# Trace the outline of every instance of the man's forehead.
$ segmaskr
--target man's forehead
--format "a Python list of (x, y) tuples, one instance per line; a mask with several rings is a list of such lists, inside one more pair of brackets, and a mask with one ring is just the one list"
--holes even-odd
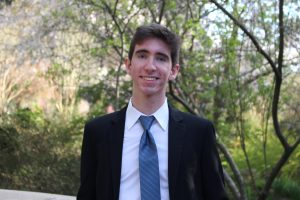
[(145, 52), (161, 53), (166, 54), (169, 56), (170, 56), (171, 52), (170, 47), (167, 45), (168, 44), (161, 39), (157, 38), (148, 38), (136, 43), (134, 50), (134, 53), (142, 51)]

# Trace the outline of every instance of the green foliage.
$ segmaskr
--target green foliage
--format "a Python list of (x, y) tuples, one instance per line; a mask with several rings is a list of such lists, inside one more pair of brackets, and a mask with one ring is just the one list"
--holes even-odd
[(270, 200), (283, 199), (296, 200), (300, 200), (300, 183), (298, 179), (298, 182), (287, 178), (279, 178), (275, 180), (273, 184), (273, 191), (269, 198)]
[(52, 119), (47, 119), (40, 110), (18, 109), (15, 114), (2, 116), (0, 127), (1, 148), (0, 159), (1, 157), (0, 170), (1, 188), (7, 188), (24, 190), (39, 191), (74, 195), (77, 190), (79, 182), (79, 159), (83, 119), (77, 117), (68, 119), (64, 119), (57, 116)]
[[(257, 122), (256, 123), (257, 119), (253, 118), (247, 121), (246, 134), (247, 139), (245, 145), (246, 149), (251, 165), (251, 170), (254, 176), (255, 181), (258, 188), (262, 188), (265, 182), (265, 178), (276, 163), (279, 159), (283, 151), (283, 149), (278, 140), (272, 133), (268, 134), (266, 149), (266, 158), (264, 154), (263, 143), (263, 130), (260, 129)], [(299, 149), (294, 152), (294, 155), (290, 159), (290, 160), (284, 167), (281, 173), (280, 172), (281, 176), (284, 180), (279, 179), (277, 183), (275, 181), (272, 193), (273, 197), (277, 199), (287, 198), (290, 199), (296, 199), (300, 196), (295, 195), (299, 193), (299, 186), (297, 185), (299, 177)], [(244, 153), (240, 145), (239, 138), (231, 141), (229, 149), (245, 180), (251, 186), (251, 179), (248, 167), (246, 162)], [(249, 187), (247, 192), (249, 199), (255, 199), (256, 194), (253, 194), (253, 188)], [(271, 196), (270, 199), (274, 199)]]
[[(264, 177), (279, 158), (280, 154), (284, 149), (280, 145), (279, 141), (272, 135), (269, 136), (266, 150), (267, 156), (266, 164), (265, 162), (263, 152), (262, 140), (262, 136), (259, 130), (250, 130), (246, 132), (249, 139), (246, 142), (245, 146), (251, 163), (253, 168), (252, 169), (255, 175), (255, 178), (259, 179)], [(232, 141), (232, 153), (233, 157), (240, 168), (245, 170), (246, 180), (250, 178), (247, 170), (247, 166), (243, 150), (241, 148), (237, 139), (236, 141)]]

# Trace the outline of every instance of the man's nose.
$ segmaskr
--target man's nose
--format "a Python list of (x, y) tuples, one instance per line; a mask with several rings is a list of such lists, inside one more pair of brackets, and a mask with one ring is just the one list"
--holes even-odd
[(148, 60), (148, 62), (146, 64), (145, 69), (149, 71), (153, 71), (156, 70), (156, 66), (155, 59), (150, 57)]

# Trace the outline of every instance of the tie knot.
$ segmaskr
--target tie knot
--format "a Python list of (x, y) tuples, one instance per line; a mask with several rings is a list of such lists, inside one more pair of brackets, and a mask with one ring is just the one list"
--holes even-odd
[(153, 123), (155, 119), (155, 117), (153, 116), (145, 116), (141, 115), (139, 118), (140, 121), (144, 129), (145, 130), (149, 130)]

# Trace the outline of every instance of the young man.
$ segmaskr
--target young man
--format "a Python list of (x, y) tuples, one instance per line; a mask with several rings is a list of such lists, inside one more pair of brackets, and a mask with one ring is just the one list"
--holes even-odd
[(222, 169), (215, 144), (215, 134), (212, 124), (208, 121), (189, 114), (178, 111), (168, 106), (166, 95), (166, 87), (169, 80), (175, 80), (179, 70), (178, 58), (179, 52), (179, 40), (176, 35), (163, 26), (156, 24), (138, 27), (132, 40), (128, 58), (125, 62), (127, 72), (132, 77), (132, 97), (129, 101), (128, 106), (117, 112), (94, 119), (86, 124), (83, 139), (81, 162), (81, 185), (77, 196), (77, 200), (109, 200), (113, 199), (126, 200), (160, 200), (176, 200), (216, 200), (227, 199), (224, 188), (224, 183)]

